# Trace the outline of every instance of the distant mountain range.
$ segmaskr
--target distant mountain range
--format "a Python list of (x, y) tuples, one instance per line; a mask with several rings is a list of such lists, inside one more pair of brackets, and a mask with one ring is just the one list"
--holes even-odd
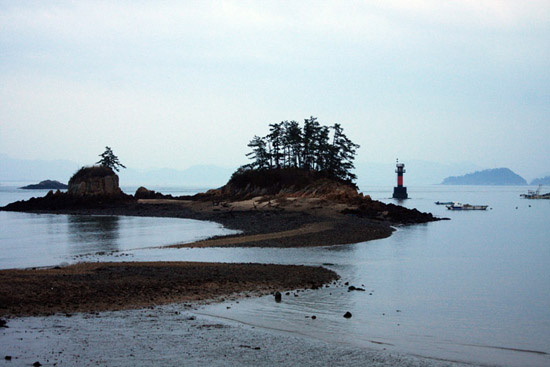
[(507, 168), (498, 168), (494, 169), (488, 169), (471, 173), (461, 176), (451, 176), (444, 179), (442, 184), (449, 185), (527, 185), (527, 181), (523, 178)]
[(212, 165), (196, 165), (183, 170), (179, 170), (167, 168), (143, 170), (138, 170), (129, 168), (121, 170), (119, 174), (121, 185), (142, 185), (169, 186), (173, 185), (184, 186), (197, 186), (215, 188), (222, 186), (228, 182), (232, 174), (237, 168), (229, 168)]
[[(208, 188), (220, 187), (228, 181), (237, 167), (221, 167), (214, 165), (197, 165), (181, 170), (169, 168), (149, 169), (122, 169), (119, 173), (121, 186), (143, 186), (147, 187), (162, 186), (180, 186)], [(69, 179), (82, 165), (68, 160), (32, 160), (14, 159), (5, 154), (0, 154), (0, 182), (12, 182), (17, 185), (38, 182), (47, 179), (56, 180), (63, 183), (67, 183)], [(484, 185), (500, 184), (498, 183), (479, 183), (483, 180), (473, 180), (478, 183), (456, 183), (465, 181), (462, 178), (473, 174), (466, 174), (483, 168), (471, 163), (442, 163), (416, 160), (404, 161), (407, 171), (404, 176), (404, 186), (416, 186), (437, 184), (443, 180), (445, 184)], [(357, 162), (355, 172), (358, 176), (357, 183), (360, 187), (377, 186), (386, 186), (392, 188), (396, 183), (395, 163)], [(531, 181), (532, 185), (550, 185), (550, 176)], [(525, 180), (521, 181), (513, 181), (508, 185), (526, 185)], [(455, 177), (447, 177), (451, 175), (466, 175)], [(503, 181), (497, 178), (496, 182)]]
[[(224, 185), (229, 179), (236, 168), (219, 167), (214, 165), (198, 165), (182, 170), (171, 169), (167, 168), (140, 170), (131, 168), (123, 169), (118, 173), (121, 186), (194, 186), (215, 188)], [(46, 179), (56, 180), (67, 184), (70, 178), (83, 165), (67, 160), (56, 160), (52, 161), (15, 159), (0, 153), (0, 181), (18, 183), (38, 182)]]
[(531, 185), (550, 185), (550, 176), (544, 176), (546, 177), (539, 178), (532, 180)]

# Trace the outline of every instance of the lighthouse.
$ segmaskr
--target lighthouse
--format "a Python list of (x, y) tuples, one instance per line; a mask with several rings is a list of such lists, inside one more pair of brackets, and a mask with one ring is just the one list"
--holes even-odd
[(403, 163), (399, 163), (397, 159), (395, 172), (397, 173), (397, 185), (398, 186), (394, 187), (393, 198), (398, 199), (408, 199), (407, 188), (403, 186), (403, 173), (406, 172), (404, 168), (405, 165)]

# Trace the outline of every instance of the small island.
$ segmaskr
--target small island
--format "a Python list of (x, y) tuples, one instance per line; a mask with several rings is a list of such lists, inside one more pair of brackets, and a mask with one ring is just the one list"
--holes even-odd
[(30, 190), (63, 190), (68, 188), (68, 185), (67, 185), (55, 180), (45, 180), (43, 181), (42, 181), (37, 184), (32, 184), (21, 187), (19, 189)]
[(512, 186), (527, 185), (526, 180), (509, 169), (507, 168), (498, 168), (494, 169), (488, 169), (471, 173), (461, 176), (451, 176), (444, 179), (442, 183), (444, 185), (505, 185)]

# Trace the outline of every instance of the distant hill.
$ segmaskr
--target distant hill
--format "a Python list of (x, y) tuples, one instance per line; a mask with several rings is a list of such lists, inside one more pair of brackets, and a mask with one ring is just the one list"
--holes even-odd
[(68, 187), (69, 186), (58, 181), (52, 180), (44, 180), (37, 184), (33, 184), (21, 187), (19, 188), (22, 189), (30, 190), (57, 189), (67, 189)]
[(544, 176), (546, 177), (538, 178), (534, 179), (530, 184), (533, 185), (550, 185), (550, 176)]
[(507, 168), (499, 168), (495, 169), (490, 169), (479, 171), (461, 176), (453, 176), (445, 178), (442, 183), (446, 185), (527, 185), (526, 180), (509, 169)]
[[(446, 177), (453, 175), (461, 175), (483, 169), (483, 167), (468, 162), (454, 163), (441, 163), (430, 161), (414, 160), (404, 160), (406, 172), (404, 176), (404, 182), (405, 186), (431, 185), (440, 183)], [(383, 162), (369, 162), (363, 161), (356, 164), (356, 168), (354, 172), (357, 176), (357, 183), (361, 188), (371, 186), (382, 186), (391, 187), (396, 184), (395, 161)]]

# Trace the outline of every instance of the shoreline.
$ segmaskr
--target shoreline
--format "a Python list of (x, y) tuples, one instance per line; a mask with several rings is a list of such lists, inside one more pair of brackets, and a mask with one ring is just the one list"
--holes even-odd
[[(215, 222), (229, 229), (242, 231), (238, 234), (212, 238), (209, 246), (218, 246), (225, 247), (238, 243), (238, 247), (302, 247), (339, 245), (357, 243), (388, 237), (394, 230), (392, 226), (402, 224), (383, 217), (387, 212), (378, 215), (375, 219), (356, 214), (357, 206), (313, 198), (298, 198), (268, 199), (259, 197), (254, 199), (232, 202), (222, 202), (218, 203), (210, 201), (166, 199), (143, 199), (90, 208), (63, 208), (59, 209), (32, 207), (1, 208), (1, 209), (41, 214), (100, 215), (113, 215), (182, 218)], [(252, 237), (245, 241), (241, 239), (236, 241), (232, 238), (264, 234), (264, 238)], [(200, 244), (181, 244), (173, 247), (195, 247)], [(208, 245), (201, 242), (200, 247)]]
[[(192, 263), (149, 262), (111, 263), (88, 263), (84, 262), (60, 268), (0, 270), (0, 315), (30, 315), (129, 309), (155, 305), (217, 298), (243, 292), (260, 294), (309, 286), (318, 287), (338, 278), (338, 274), (323, 268), (319, 269), (297, 265), (270, 265), (237, 264), (195, 263), (196, 272), (186, 271)], [(260, 197), (243, 201), (214, 203), (210, 201), (161, 199), (143, 199), (96, 208), (24, 210), (33, 213), (91, 215), (120, 215), (183, 218), (216, 222), (230, 229), (241, 230), (239, 234), (216, 237), (190, 243), (156, 247), (164, 248), (219, 247), (297, 247), (328, 246), (358, 243), (388, 237), (394, 230), (389, 223), (381, 220), (377, 221), (352, 214), (342, 214), (350, 205), (313, 198), (298, 198), (268, 199)], [(275, 270), (294, 271), (299, 268), (304, 269), (300, 278), (291, 280)], [(179, 282), (193, 282), (193, 291), (183, 290)], [(96, 288), (86, 286), (90, 280), (96, 281)], [(234, 284), (228, 281), (233, 275), (239, 278)], [(207, 285), (209, 290), (202, 289), (198, 284)], [(158, 285), (160, 277), (164, 280), (165, 285)], [(130, 284), (139, 282), (139, 289)], [(172, 273), (166, 269), (172, 268), (178, 270)], [(158, 274), (151, 272), (152, 268), (159, 270)], [(150, 279), (144, 278), (143, 274), (149, 274)], [(134, 287), (135, 292), (128, 292)], [(104, 269), (102, 274), (98, 269)]]

